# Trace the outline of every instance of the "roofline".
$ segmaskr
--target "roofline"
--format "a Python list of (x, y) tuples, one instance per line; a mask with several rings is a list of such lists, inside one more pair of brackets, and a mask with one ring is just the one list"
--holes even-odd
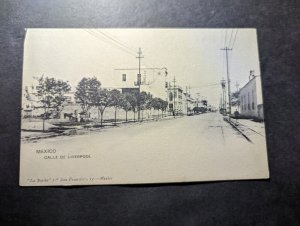
[(246, 85), (247, 87), (249, 83), (256, 79), (257, 76), (258, 78), (258, 75), (256, 75), (248, 81), (241, 89), (240, 87), (240, 91), (246, 87)]

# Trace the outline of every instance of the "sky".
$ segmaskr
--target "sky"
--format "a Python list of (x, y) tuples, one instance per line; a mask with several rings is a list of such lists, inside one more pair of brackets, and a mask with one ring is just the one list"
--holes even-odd
[(155, 67), (168, 69), (168, 78), (171, 82), (175, 76), (178, 85), (183, 87), (190, 86), (192, 96), (199, 96), (207, 99), (209, 103), (215, 106), (219, 105), (221, 90), (220, 80), (223, 78), (227, 79), (225, 51), (220, 49), (226, 46), (233, 49), (228, 52), (229, 75), (231, 82), (231, 90), (236, 91), (236, 82), (240, 88), (249, 81), (249, 71), (254, 70), (256, 75), (260, 75), (256, 29), (27, 29), (24, 45), (23, 86), (32, 84), (33, 76), (45, 76), (58, 78), (69, 82), (73, 90), (82, 77), (97, 77), (101, 82), (103, 87), (111, 85), (112, 77), (116, 68), (138, 68), (137, 53), (140, 47), (142, 52), (141, 67)]

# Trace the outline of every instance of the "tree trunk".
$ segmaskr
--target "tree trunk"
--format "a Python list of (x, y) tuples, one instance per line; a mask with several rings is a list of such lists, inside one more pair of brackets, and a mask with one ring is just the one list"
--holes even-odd
[(115, 126), (116, 124), (116, 114), (117, 110), (115, 108)]
[(127, 119), (127, 115), (128, 111), (126, 109), (126, 123), (128, 120)]
[(141, 113), (142, 111), (141, 121), (143, 121), (143, 113), (144, 111), (142, 109)]
[(134, 123), (135, 121), (135, 110), (134, 112)]
[(101, 116), (100, 125), (102, 128), (103, 122), (103, 111), (100, 112)]
[(45, 132), (45, 122), (46, 112), (46, 108), (44, 108), (43, 122), (43, 132)]

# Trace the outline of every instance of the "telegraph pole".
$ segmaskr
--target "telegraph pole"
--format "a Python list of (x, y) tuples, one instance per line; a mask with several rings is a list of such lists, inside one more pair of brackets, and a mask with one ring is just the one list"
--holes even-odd
[[(231, 51), (232, 49), (233, 48), (228, 48), (227, 46), (224, 48), (220, 50), (224, 50), (226, 53), (226, 59), (227, 71), (227, 75), (228, 91), (228, 95), (229, 111), (229, 116), (231, 113), (231, 98), (230, 87), (230, 83), (229, 68), (228, 55), (228, 51)], [(230, 121), (230, 116), (229, 119)]]
[(140, 121), (140, 93), (141, 77), (141, 71), (140, 73), (141, 65), (141, 58), (143, 58), (141, 48), (139, 48), (138, 55), (136, 58), (138, 58), (139, 62), (138, 74), (137, 77), (138, 93), (138, 121)]
[(186, 98), (187, 106), (186, 104), (187, 110), (187, 116), (189, 112), (188, 108), (189, 106), (188, 105), (189, 97), (188, 92), (188, 88), (186, 85)]
[[(237, 81), (236, 84), (237, 92), (239, 92), (239, 83)], [(237, 104), (238, 106), (237, 110), (240, 111), (239, 106), (240, 108), (240, 103), (239, 100)]]
[(175, 91), (176, 87), (175, 89), (176, 80), (174, 75), (173, 83), (174, 85), (173, 89), (174, 88), (173, 102), (173, 114), (175, 118), (175, 95), (176, 89)]
[(236, 82), (236, 85), (235, 85), (237, 89), (238, 92), (239, 90), (239, 84), (240, 83)]
[(227, 110), (226, 107), (226, 82), (223, 78), (221, 81), (222, 91), (222, 109), (225, 110), (225, 114)]
[(199, 92), (195, 94), (197, 94), (197, 109), (199, 106), (199, 101), (200, 93)]

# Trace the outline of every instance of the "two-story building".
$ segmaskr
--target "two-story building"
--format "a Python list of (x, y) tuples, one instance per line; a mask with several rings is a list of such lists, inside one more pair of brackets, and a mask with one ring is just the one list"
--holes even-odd
[(186, 113), (184, 101), (185, 101), (185, 97), (184, 96), (182, 87), (181, 87), (177, 85), (173, 86), (169, 84), (168, 87), (168, 109), (170, 113), (180, 114), (184, 114)]
[(114, 88), (121, 89), (122, 92), (138, 90), (140, 83), (140, 91), (143, 92), (143, 91), (151, 94), (155, 97), (162, 98), (160, 99), (167, 100), (168, 98), (168, 86), (167, 73), (166, 68), (141, 68), (140, 75), (138, 68), (125, 68), (123, 69), (115, 69), (114, 72), (113, 80), (112, 80)]

